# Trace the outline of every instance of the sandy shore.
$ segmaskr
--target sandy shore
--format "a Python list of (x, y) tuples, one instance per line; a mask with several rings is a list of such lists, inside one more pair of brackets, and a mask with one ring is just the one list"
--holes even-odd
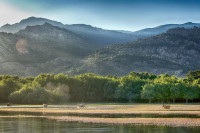
[(200, 118), (97, 118), (83, 117), (65, 116), (42, 116), (24, 115), (15, 115), (13, 116), (0, 116), (0, 118), (43, 118), (60, 121), (73, 122), (93, 123), (97, 123), (114, 124), (126, 124), (139, 125), (150, 126), (148, 125), (161, 126), (180, 127), (199, 127), (200, 125)]

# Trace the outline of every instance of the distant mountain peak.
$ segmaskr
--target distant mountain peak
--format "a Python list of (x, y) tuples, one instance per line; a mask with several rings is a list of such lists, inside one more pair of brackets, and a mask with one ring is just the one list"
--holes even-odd
[(21, 30), (26, 28), (28, 26), (43, 25), (44, 23), (48, 23), (53, 25), (56, 26), (57, 26), (62, 28), (66, 26), (60, 22), (54, 21), (49, 19), (36, 17), (33, 16), (22, 20), (18, 23), (16, 23), (12, 25), (7, 24), (1, 27), (0, 28), (0, 32), (15, 33), (16, 33)]
[(200, 23), (186, 22), (188, 23), (178, 24), (169, 24), (161, 25), (156, 27), (143, 29), (135, 32), (132, 34), (139, 35), (144, 35), (142, 36), (147, 37), (157, 35), (161, 33), (163, 33), (167, 32), (167, 30), (179, 27), (183, 27), (187, 29), (190, 29), (194, 27), (194, 26), (199, 27), (200, 27)]
[(8, 23), (3, 26), (10, 26), (12, 24), (8, 24)]
[[(37, 19), (42, 17), (38, 17), (32, 16), (26, 19)], [(44, 19), (43, 17), (42, 19)]]
[(26, 18), (20, 21), (19, 23), (25, 21), (40, 20), (49, 20), (45, 18), (30, 16), (32, 17), (30, 17)]
[(52, 27), (56, 27), (51, 24), (46, 22), (41, 26)]
[(81, 29), (79, 28), (84, 29), (92, 29), (95, 30), (93, 29), (97, 30), (96, 29), (100, 30), (98, 29), (104, 30), (101, 28), (90, 25), (86, 24), (70, 24), (72, 25), (67, 25), (65, 26), (76, 27), (77, 29)]
[(49, 23), (45, 22), (45, 23), (41, 25), (27, 26), (26, 28), (19, 31), (18, 34), (22, 33), (29, 34), (29, 33), (34, 32), (38, 33), (47, 32), (48, 33), (49, 32), (53, 32), (55, 30), (59, 30), (68, 31), (59, 27), (57, 27)]
[(88, 24), (73, 24), (72, 25), (77, 26), (81, 26), (90, 27), (94, 27)]
[(183, 23), (186, 24), (196, 24), (192, 22), (186, 22), (188, 23)]

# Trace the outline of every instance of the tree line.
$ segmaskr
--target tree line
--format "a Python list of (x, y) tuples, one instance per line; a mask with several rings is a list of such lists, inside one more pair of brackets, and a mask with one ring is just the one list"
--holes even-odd
[(186, 102), (198, 99), (200, 99), (200, 69), (195, 71), (190, 71), (186, 76), (186, 78), (178, 78), (175, 76), (171, 76), (167, 74), (156, 75), (151, 73), (141, 72), (142, 73), (132, 72), (128, 76), (119, 77), (110, 75), (104, 76), (96, 75), (92, 73), (88, 73), (70, 77), (66, 75), (62, 74), (41, 74), (36, 77), (27, 77), (25, 78), (16, 76), (4, 75), (0, 75), (0, 103), (8, 102), (12, 103), (27, 104), (36, 104), (51, 103), (58, 104), (56, 103), (79, 102), (175, 102), (181, 100)]

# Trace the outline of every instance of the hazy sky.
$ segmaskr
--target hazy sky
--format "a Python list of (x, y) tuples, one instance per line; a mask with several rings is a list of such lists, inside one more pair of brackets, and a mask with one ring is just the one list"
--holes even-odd
[(0, 0), (0, 26), (1, 26), (7, 23), (12, 24), (18, 22), (22, 19), (32, 16), (38, 17), (42, 17), (54, 20), (59, 21), (65, 24), (76, 24), (81, 23), (88, 24), (106, 29), (125, 30), (133, 31), (149, 27), (153, 27), (164, 24), (174, 23), (178, 23), (193, 22), (200, 23), (200, 0)]

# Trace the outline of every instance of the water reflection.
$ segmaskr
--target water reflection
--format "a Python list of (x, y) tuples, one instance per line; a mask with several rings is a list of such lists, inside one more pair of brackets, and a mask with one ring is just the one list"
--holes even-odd
[(96, 133), (198, 133), (200, 132), (200, 128), (181, 128), (163, 127), (143, 126), (120, 125), (99, 124), (90, 124), (74, 122), (64, 122), (60, 121), (50, 120), (43, 118), (0, 118), (0, 133), (89, 133), (87, 132)]

